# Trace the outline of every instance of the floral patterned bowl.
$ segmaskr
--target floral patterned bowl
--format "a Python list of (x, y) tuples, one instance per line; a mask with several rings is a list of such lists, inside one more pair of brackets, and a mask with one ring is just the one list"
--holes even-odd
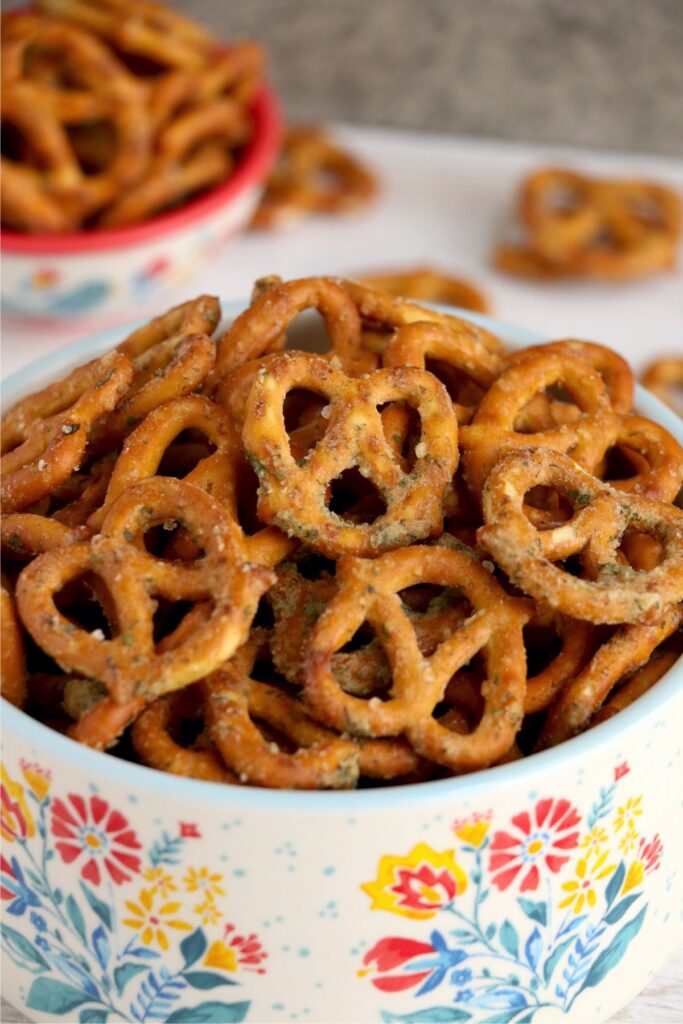
[(2, 260), (1, 302), (5, 312), (16, 316), (49, 319), (84, 317), (104, 319), (178, 288), (199, 271), (201, 265), (213, 259), (229, 238), (245, 228), (260, 198), (262, 186), (278, 152), (282, 128), (276, 97), (269, 88), (262, 89), (253, 106), (254, 135), (229, 180), (175, 210), (130, 227), (58, 235), (32, 235), (4, 229), (0, 233)]
[[(476, 1024), (604, 1021), (641, 990), (681, 939), (683, 833), (680, 794), (683, 667), (679, 664), (635, 705), (580, 737), (531, 758), (455, 779), (357, 792), (284, 792), (215, 785), (172, 777), (81, 747), (9, 706), (3, 712), (1, 928), (4, 993), (34, 1021), (229, 1022), (470, 1022)], [(683, 424), (641, 390), (636, 404), (683, 440)], [(111, 333), (58, 356), (62, 364), (104, 350), (112, 341)], [(536, 341), (527, 333), (465, 313), (515, 343)], [(8, 382), (7, 398), (19, 397), (33, 377), (23, 370)], [(56, 372), (54, 361), (32, 379)]]

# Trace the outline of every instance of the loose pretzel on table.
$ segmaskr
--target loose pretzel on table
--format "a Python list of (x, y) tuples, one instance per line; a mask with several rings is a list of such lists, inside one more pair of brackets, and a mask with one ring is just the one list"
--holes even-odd
[(489, 312), (490, 306), (488, 301), (481, 291), (465, 280), (428, 267), (417, 267), (393, 272), (355, 275), (356, 279), (372, 288), (400, 297), (424, 302), (450, 305), (484, 313)]

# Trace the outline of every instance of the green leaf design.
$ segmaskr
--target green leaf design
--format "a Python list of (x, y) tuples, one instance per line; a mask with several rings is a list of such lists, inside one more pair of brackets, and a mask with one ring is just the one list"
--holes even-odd
[(639, 897), (641, 893), (634, 893), (627, 896), (618, 903), (604, 916), (604, 920), (607, 924), (612, 925), (618, 922), (624, 915), (628, 909)]
[(86, 943), (86, 929), (83, 914), (71, 893), (66, 899), (65, 908), (68, 916), (70, 920), (83, 942)]
[(183, 940), (180, 944), (180, 949), (186, 965), (188, 967), (195, 963), (203, 954), (208, 946), (202, 929), (198, 928)]
[(623, 861), (621, 861), (615, 872), (612, 875), (606, 888), (605, 894), (607, 906), (609, 909), (620, 890), (625, 876), (625, 866)]
[(534, 901), (520, 897), (518, 899), (519, 905), (526, 916), (544, 926), (547, 924), (547, 911), (545, 901)]
[(80, 881), (81, 888), (91, 908), (109, 931), (113, 930), (111, 911), (110, 907), (97, 897), (93, 891), (82, 881)]
[(382, 1024), (447, 1024), (463, 1022), (471, 1019), (471, 1014), (467, 1011), (454, 1007), (442, 1006), (413, 1012), (403, 1015), (391, 1013), (387, 1011), (382, 1012)]
[(51, 978), (41, 977), (35, 980), (31, 986), (26, 1003), (29, 1008), (45, 1013), (60, 1015), (66, 1014), (82, 1004), (92, 1001), (92, 996), (79, 989)]
[(544, 980), (547, 985), (555, 968), (566, 950), (573, 942), (573, 938), (569, 938), (558, 945), (551, 955), (546, 960), (543, 969)]
[(233, 985), (238, 984), (234, 980), (222, 975), (213, 972), (205, 971), (193, 971), (182, 974), (189, 985), (196, 989), (204, 990), (210, 989), (224, 985)]
[(506, 919), (500, 929), (499, 938), (504, 949), (518, 960), (519, 946), (519, 941), (517, 932), (513, 925)]
[(0, 933), (2, 945), (14, 963), (34, 973), (39, 973), (44, 970), (49, 970), (50, 966), (36, 947), (19, 932), (3, 922), (0, 925)]
[(237, 1024), (244, 1021), (251, 1005), (249, 1001), (228, 1004), (220, 1002), (207, 1002), (194, 1007), (187, 1007), (179, 1009), (166, 1018), (166, 1024)]
[(106, 1024), (108, 1017), (108, 1011), (103, 1009), (95, 1008), (87, 1008), (79, 1012), (79, 1024)]
[(126, 985), (134, 976), (141, 972), (147, 971), (149, 967), (144, 963), (137, 963), (127, 962), (115, 968), (114, 973), (114, 979), (118, 995), (122, 995)]
[(647, 908), (646, 904), (638, 914), (622, 927), (608, 947), (599, 954), (590, 969), (580, 990), (598, 985), (602, 980), (616, 965), (623, 957), (629, 944), (640, 930)]

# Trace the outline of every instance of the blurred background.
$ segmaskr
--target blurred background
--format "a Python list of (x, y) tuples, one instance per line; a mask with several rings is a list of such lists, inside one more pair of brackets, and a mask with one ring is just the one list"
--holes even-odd
[(683, 2), (679, 0), (370, 0), (250, 0), (240, 3), (211, 0), (176, 0), (174, 6), (228, 38), (251, 37), (263, 41), (270, 50), (271, 75), (292, 120), (331, 120), (501, 138), (605, 147), (683, 155)]

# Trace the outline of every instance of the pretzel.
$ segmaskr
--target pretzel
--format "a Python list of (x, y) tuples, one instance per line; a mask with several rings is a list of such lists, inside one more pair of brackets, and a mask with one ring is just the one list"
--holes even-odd
[(336, 145), (319, 129), (289, 125), (279, 159), (267, 182), (264, 194), (252, 220), (252, 227), (258, 229), (281, 229), (310, 214), (337, 214), (362, 207), (372, 199), (377, 189), (376, 179), (355, 157)]
[(158, 3), (147, 0), (37, 0), (38, 9), (81, 26), (111, 42), (124, 53), (148, 58), (165, 66), (184, 68), (196, 71), (202, 69), (215, 44), (211, 36), (197, 24)]
[(237, 777), (225, 767), (222, 761), (211, 748), (205, 749), (184, 746), (174, 738), (174, 732), (191, 719), (197, 716), (199, 700), (197, 695), (187, 689), (158, 698), (146, 708), (134, 722), (131, 735), (134, 748), (143, 763), (158, 770), (182, 776), (216, 782), (238, 783)]
[[(406, 736), (418, 753), (457, 772), (487, 765), (504, 755), (513, 742), (523, 714), (525, 681), (522, 627), (526, 617), (524, 609), (506, 595), (488, 572), (461, 552), (440, 548), (414, 548), (396, 550), (371, 561), (350, 557), (339, 559), (336, 576), (339, 590), (311, 632), (305, 655), (303, 674), (305, 699), (317, 718), (331, 726), (361, 736)], [(425, 582), (458, 587), (472, 604), (474, 613), (426, 658), (420, 653), (414, 631), (397, 592), (409, 586)], [(376, 630), (391, 666), (393, 682), (387, 698), (366, 701), (343, 692), (332, 673), (332, 657), (366, 620)], [(472, 733), (458, 736), (432, 716), (452, 675), (483, 648), (489, 677), (481, 689), (486, 703), (482, 719)]]
[(88, 529), (81, 527), (72, 528), (52, 518), (30, 513), (19, 513), (3, 516), (0, 522), (0, 534), (4, 559), (21, 560), (29, 559), (40, 553), (80, 540), (88, 539)]
[[(577, 425), (585, 420), (591, 432), (599, 429), (599, 422), (611, 412), (610, 398), (602, 378), (585, 360), (565, 352), (546, 352), (541, 350), (509, 366), (495, 381), (484, 396), (470, 425), (464, 426), (460, 432), (463, 469), (466, 481), (473, 492), (478, 494), (497, 459), (507, 452), (523, 448), (542, 447), (565, 453), (577, 442)], [(580, 418), (574, 422), (531, 433), (522, 432), (516, 429), (518, 421), (528, 403), (544, 389), (560, 384), (580, 410)]]
[[(240, 526), (238, 509), (239, 467), (243, 458), (240, 438), (235, 426), (225, 412), (208, 398), (191, 395), (166, 402), (154, 409), (127, 438), (110, 481), (103, 507), (89, 519), (88, 524), (93, 531), (100, 527), (112, 502), (132, 484), (153, 476), (158, 472), (165, 451), (176, 436), (186, 429), (200, 430), (217, 450), (203, 459), (184, 477), (186, 482), (201, 488), (219, 502), (237, 529), (248, 562), (274, 565), (293, 548), (294, 543), (274, 527), (266, 527), (247, 537)], [(183, 550), (190, 557), (197, 557), (196, 545), (184, 545)]]
[[(441, 503), (447, 485), (457, 465), (457, 429), (445, 388), (428, 373), (412, 368), (376, 371), (364, 381), (348, 377), (322, 359), (300, 353), (282, 353), (260, 372), (250, 393), (243, 435), (245, 450), (259, 477), (258, 515), (263, 521), (280, 527), (286, 534), (304, 539), (313, 549), (332, 556), (352, 552), (368, 556), (442, 531)], [(285, 430), (282, 408), (287, 392), (294, 387), (308, 388), (329, 399), (328, 431), (299, 467), (291, 454)], [(388, 511), (370, 524), (348, 524), (325, 506), (326, 484), (354, 465), (380, 490)], [(415, 466), (409, 474), (402, 470), (392, 449), (387, 445), (377, 405), (400, 400), (415, 408), (421, 416), (421, 434)]]
[[(202, 677), (231, 655), (245, 637), (259, 597), (271, 582), (268, 570), (251, 568), (244, 562), (239, 532), (210, 496), (192, 485), (169, 478), (156, 478), (129, 486), (110, 507), (97, 537), (88, 542), (79, 542), (42, 554), (24, 569), (17, 583), (17, 600), (21, 618), (35, 640), (67, 671), (75, 671), (105, 683), (114, 700), (121, 703), (134, 696), (152, 697), (172, 691)], [(54, 604), (54, 596), (68, 581), (90, 571), (104, 580), (116, 608), (118, 634), (112, 640), (97, 639), (65, 618)], [(155, 650), (152, 632), (153, 594), (172, 600), (211, 601), (211, 615), (180, 647), (160, 653)], [(195, 563), (167, 563), (146, 553), (141, 545), (143, 533), (157, 524), (181, 520), (194, 534), (207, 555)]]
[[(148, 159), (150, 135), (144, 114), (144, 88), (106, 46), (79, 28), (30, 14), (20, 14), (7, 19), (3, 35), (3, 87), (2, 116), (18, 129), (30, 150), (39, 155), (39, 170), (11, 164), (10, 195), (3, 194), (2, 219), (23, 230), (36, 231), (77, 227), (84, 218), (99, 209), (141, 173)], [(85, 122), (105, 120), (112, 124), (115, 142), (106, 165), (100, 172), (85, 174), (70, 142), (67, 129)], [(60, 82), (50, 85), (32, 80), (24, 73), (28, 47), (35, 47), (55, 53), (65, 68), (65, 86)], [(16, 193), (27, 187), (31, 196), (43, 194), (44, 198), (36, 210), (31, 211), (28, 201), (15, 205)], [(64, 214), (61, 221), (50, 214), (41, 222), (41, 210), (60, 206)]]
[(112, 410), (127, 389), (134, 373), (129, 362), (121, 353), (113, 352), (71, 374), (68, 391), (74, 389), (78, 395), (70, 406), (50, 415), (51, 404), (47, 398), (42, 410), (46, 415), (37, 414), (31, 421), (24, 417), (27, 407), (12, 409), (6, 419), (9, 449), (2, 457), (2, 501), (5, 512), (14, 512), (30, 507), (63, 483), (80, 464), (86, 452), (93, 426), (102, 415)]
[(400, 297), (431, 303), (444, 304), (485, 313), (490, 310), (490, 304), (482, 292), (466, 281), (461, 279), (428, 267), (415, 267), (410, 269), (387, 273), (358, 275), (357, 279), (372, 288)]
[(294, 319), (305, 309), (316, 309), (323, 319), (330, 342), (331, 354), (336, 356), (345, 370), (350, 373), (360, 358), (361, 340), (361, 324), (355, 305), (343, 284), (322, 278), (307, 278), (283, 283), (277, 277), (264, 280), (262, 288), (257, 281), (255, 300), (233, 323), (218, 341), (215, 375), (219, 380), (248, 362), (283, 349), (285, 344), (285, 332)]
[(683, 416), (683, 357), (674, 356), (669, 358), (660, 358), (650, 363), (644, 371), (641, 377), (642, 384), (645, 387), (673, 409)]
[(524, 710), (527, 715), (543, 710), (553, 703), (556, 697), (584, 666), (593, 652), (594, 642), (594, 627), (577, 619), (572, 619), (565, 616), (548, 614), (547, 610), (537, 608), (530, 613), (529, 629), (550, 626), (561, 640), (561, 646), (558, 652), (542, 670), (533, 675), (529, 672), (527, 678)]
[(657, 184), (633, 180), (610, 181), (595, 179), (561, 169), (544, 169), (529, 175), (520, 192), (518, 212), (528, 238), (521, 246), (501, 245), (493, 256), (496, 266), (505, 272), (533, 277), (584, 276), (608, 280), (618, 280), (660, 271), (674, 266), (676, 244), (681, 228), (681, 203), (673, 191)]
[(0, 592), (0, 695), (17, 707), (21, 707), (26, 703), (27, 691), (26, 680), (27, 676), (24, 643), (20, 627), (15, 610), (13, 597), (7, 585), (3, 574), (2, 584)]
[(650, 689), (664, 676), (680, 657), (680, 650), (670, 649), (659, 652), (655, 651), (648, 662), (640, 668), (613, 692), (595, 713), (591, 720), (591, 727), (607, 720), (626, 708)]
[[(467, 382), (476, 386), (480, 397), (492, 384), (504, 367), (502, 358), (479, 342), (471, 339), (463, 332), (459, 334), (439, 324), (418, 322), (398, 327), (382, 354), (382, 366), (388, 367), (413, 366), (428, 370), (427, 360), (438, 360), (440, 365), (455, 371), (458, 376), (464, 376)], [(462, 389), (456, 376), (451, 393), (455, 413), (459, 423), (470, 423), (477, 404), (461, 404), (456, 400)]]
[(570, 738), (586, 728), (610, 692), (623, 676), (647, 662), (653, 651), (677, 629), (683, 620), (683, 608), (669, 607), (665, 611), (660, 622), (653, 625), (631, 625), (620, 627), (608, 641), (602, 645), (584, 670), (562, 690), (558, 700), (550, 709), (537, 743), (537, 749), (546, 749)]
[[(568, 457), (546, 449), (528, 449), (503, 457), (491, 472), (483, 491), (484, 526), (477, 531), (478, 540), (514, 582), (528, 594), (564, 614), (594, 623), (657, 623), (666, 612), (667, 606), (683, 600), (683, 514), (671, 506), (620, 492), (594, 478)], [(534, 485), (555, 487), (570, 503), (575, 513), (560, 527), (538, 531), (526, 517), (523, 505), (524, 496)], [(617, 553), (622, 537), (631, 531), (654, 537), (662, 546), (661, 563), (646, 573), (618, 561)], [(587, 578), (576, 578), (556, 564), (578, 554)]]

